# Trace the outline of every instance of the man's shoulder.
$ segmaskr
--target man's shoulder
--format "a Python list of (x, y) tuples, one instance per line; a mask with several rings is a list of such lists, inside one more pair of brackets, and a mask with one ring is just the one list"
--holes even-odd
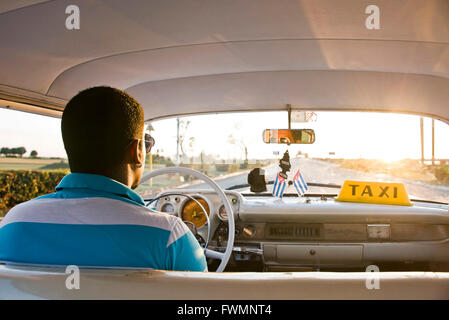
[(2, 225), (8, 223), (12, 222), (12, 217), (17, 218), (21, 217), (26, 216), (29, 211), (30, 206), (34, 206), (34, 201), (39, 198), (35, 198), (18, 204), (9, 210), (1, 222)]
[(63, 224), (80, 224), (103, 225), (137, 225), (157, 228), (166, 230), (171, 232), (177, 224), (179, 218), (161, 212), (157, 212), (143, 206), (115, 199), (98, 197), (69, 199), (65, 198), (59, 198), (50, 194), (43, 197), (39, 197), (19, 204), (10, 210), (3, 220), (2, 224), (17, 222), (33, 222)]

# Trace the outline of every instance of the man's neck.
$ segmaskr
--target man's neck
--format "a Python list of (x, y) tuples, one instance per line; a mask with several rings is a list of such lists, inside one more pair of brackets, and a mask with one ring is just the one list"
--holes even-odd
[(133, 187), (133, 183), (134, 181), (133, 176), (128, 167), (124, 166), (122, 166), (107, 170), (73, 170), (70, 172), (77, 173), (83, 173), (96, 174), (104, 176), (119, 182), (131, 188)]

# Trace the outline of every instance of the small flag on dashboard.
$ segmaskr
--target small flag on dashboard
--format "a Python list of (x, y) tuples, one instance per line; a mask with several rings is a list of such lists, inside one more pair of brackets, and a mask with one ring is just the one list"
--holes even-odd
[(303, 196), (308, 189), (307, 184), (304, 179), (299, 170), (298, 170), (293, 179), (293, 183), (297, 192), (300, 197)]
[(281, 177), (279, 173), (278, 173), (274, 182), (273, 191), (273, 196), (280, 198), (284, 197), (283, 196), (283, 194), (287, 186), (287, 181), (285, 178)]

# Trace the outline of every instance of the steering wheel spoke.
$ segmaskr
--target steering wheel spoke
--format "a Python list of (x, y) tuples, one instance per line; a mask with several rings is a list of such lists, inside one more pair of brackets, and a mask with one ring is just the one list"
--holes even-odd
[(209, 249), (205, 248), (204, 251), (206, 257), (214, 259), (223, 260), (225, 258), (225, 254), (224, 253)]

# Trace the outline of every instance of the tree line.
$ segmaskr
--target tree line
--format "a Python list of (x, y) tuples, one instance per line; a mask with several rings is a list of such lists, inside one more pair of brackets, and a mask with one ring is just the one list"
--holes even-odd
[[(17, 147), (13, 148), (3, 147), (0, 149), (0, 155), (11, 156), (19, 156), (21, 157), (27, 152), (25, 147), (21, 146), (23, 147)], [(37, 151), (33, 150), (30, 154), (31, 157), (35, 157), (38, 155)]]

